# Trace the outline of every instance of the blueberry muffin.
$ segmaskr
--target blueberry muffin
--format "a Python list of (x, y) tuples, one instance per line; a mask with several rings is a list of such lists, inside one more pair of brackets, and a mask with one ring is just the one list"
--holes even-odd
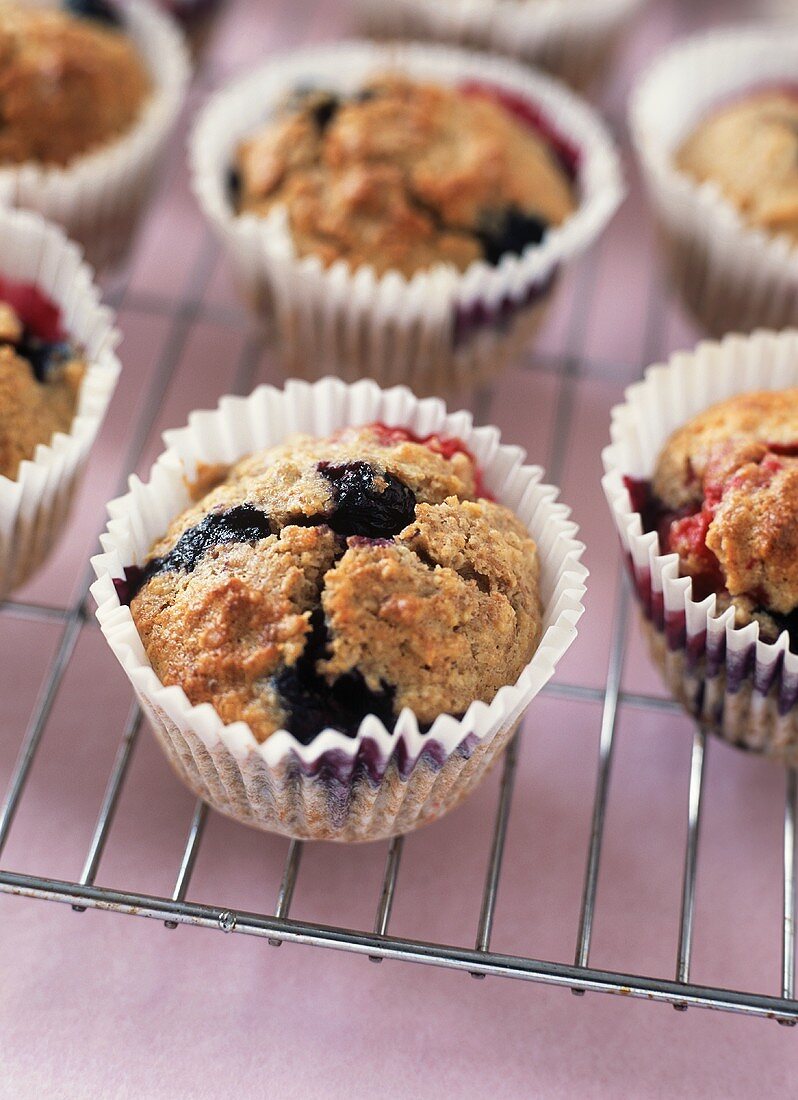
[(771, 234), (785, 234), (798, 244), (798, 89), (784, 88), (759, 91), (721, 108), (702, 121), (677, 151), (676, 162), (679, 168), (700, 183), (711, 181), (717, 185), (726, 199), (732, 203), (746, 222)]
[(69, 432), (76, 413), (80, 388), (86, 369), (80, 353), (64, 336), (60, 328), (60, 311), (33, 286), (16, 284), (0, 278), (0, 476), (15, 479), (22, 460), (33, 459), (38, 444), (49, 444), (56, 432)]
[(323, 440), (300, 436), (283, 445), (252, 454), (227, 471), (208, 470), (197, 485), (200, 498), (173, 522), (141, 567), (128, 569), (118, 588), (121, 601), (128, 604), (150, 663), (163, 685), (181, 685), (192, 704), (211, 703), (227, 724), (244, 719), (259, 742), (284, 727), (306, 745), (327, 726), (353, 736), (365, 715), (376, 714), (390, 729), (403, 707), (411, 708), (424, 728), (442, 713), (462, 715), (474, 700), (491, 701), (501, 686), (515, 682), (535, 651), (542, 632), (536, 545), (514, 514), (485, 495), (474, 460), (460, 443), (435, 436), (422, 441), (405, 431), (374, 425), (342, 432)]
[(0, 165), (19, 165), (30, 162), (46, 166), (62, 166), (119, 138), (134, 126), (152, 89), (147, 71), (126, 33), (115, 8), (100, 0), (72, 0), (64, 9), (25, 7), (0, 2), (0, 137)]
[(708, 409), (674, 432), (661, 452), (650, 484), (632, 485), (634, 506), (642, 513), (646, 530), (658, 530), (662, 551), (678, 553), (682, 575), (693, 577), (693, 595), (696, 600), (715, 592), (720, 610), (732, 605), (738, 627), (758, 620), (762, 639), (771, 643), (785, 630), (789, 631), (791, 648), (798, 652), (798, 389), (741, 394)]
[(450, 87), (388, 74), (378, 76), (349, 98), (320, 89), (296, 93), (275, 118), (239, 146), (231, 174), (231, 198), (238, 213), (265, 216), (276, 208), (286, 209), (292, 238), (299, 256), (316, 255), (326, 267), (341, 259), (351, 266), (370, 265), (378, 275), (397, 270), (407, 277), (441, 262), (463, 271), (477, 259), (496, 265), (505, 254), (521, 255), (528, 246), (540, 243), (550, 226), (558, 226), (575, 210), (574, 167), (570, 153), (523, 104), (508, 95), (476, 86)]

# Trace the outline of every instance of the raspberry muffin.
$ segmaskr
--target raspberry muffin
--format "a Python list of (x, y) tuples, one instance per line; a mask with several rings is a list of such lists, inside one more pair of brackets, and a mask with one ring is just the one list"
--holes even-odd
[(703, 120), (677, 151), (676, 166), (701, 184), (711, 180), (736, 208), (747, 223), (772, 234), (786, 234), (794, 245), (798, 242), (798, 86), (760, 90), (722, 107)]
[(411, 831), (451, 810), (479, 783), (508, 744), (528, 707), (575, 636), (586, 574), (568, 510), (517, 448), (502, 445), (496, 428), (474, 428), (466, 413), (448, 414), (440, 401), (420, 401), (404, 388), (383, 391), (372, 383), (324, 379), (313, 385), (290, 381), (282, 392), (262, 385), (247, 398), (229, 397), (167, 437), (168, 449), (154, 466), (149, 483), (131, 483), (131, 493), (113, 504), (93, 587), (102, 631), (133, 686), (164, 751), (182, 781), (213, 807), (248, 825), (294, 837), (352, 842), (381, 839)]
[(681, 575), (692, 577), (694, 599), (715, 593), (719, 611), (732, 606), (737, 627), (757, 621), (761, 640), (774, 643), (782, 632), (787, 630), (791, 649), (798, 653), (798, 534), (798, 389), (739, 394), (698, 415), (671, 436), (660, 455), (644, 500), (638, 500), (646, 529), (657, 531), (663, 553), (678, 553)]
[(404, 382), (419, 394), (469, 387), (494, 377), (540, 325), (563, 268), (592, 244), (620, 202), (622, 188), (618, 158), (602, 123), (566, 89), (542, 75), (507, 61), (439, 47), (352, 42), (311, 48), (276, 59), (218, 92), (201, 112), (191, 138), (192, 180), (200, 205), (219, 234), (245, 296), (279, 353), (286, 373), (311, 379), (333, 372), (350, 381), (367, 376), (387, 385)]
[(0, 134), (0, 165), (19, 165), (31, 162), (46, 166), (62, 166), (123, 136), (137, 120), (152, 89), (149, 74), (131, 39), (125, 34), (122, 19), (115, 8), (101, 0), (76, 0), (61, 10), (0, 3), (0, 112), (4, 121)]
[(0, 477), (16, 479), (21, 461), (32, 459), (38, 444), (49, 444), (56, 432), (68, 433), (76, 413), (79, 393), (86, 369), (81, 353), (68, 339), (61, 326), (59, 310), (35, 286), (16, 284), (0, 277)]
[(645, 380), (628, 390), (626, 403), (613, 411), (612, 444), (604, 453), (604, 485), (634, 582), (652, 655), (672, 693), (707, 730), (739, 746), (764, 753), (791, 766), (798, 764), (798, 333), (790, 332), (728, 338), (720, 344), (707, 343), (647, 372)]
[(189, 70), (186, 49), (175, 22), (147, 0), (70, 0), (19, 4), (0, 1), (0, 194), (9, 205), (30, 209), (60, 224), (83, 248), (94, 267), (106, 267), (121, 261), (125, 256), (184, 95)]
[(28, 579), (53, 548), (67, 520), (69, 506), (113, 392), (120, 368), (114, 349), (118, 339), (110, 311), (102, 306), (89, 269), (82, 261), (80, 250), (57, 229), (29, 212), (0, 210), (0, 600)]
[(285, 728), (306, 744), (328, 727), (353, 737), (367, 714), (375, 714), (391, 729), (402, 708), (410, 708), (427, 729), (441, 713), (462, 716), (474, 699), (489, 703), (502, 686), (516, 682), (542, 636), (537, 550), (525, 527), (507, 508), (479, 495), (478, 474), (472, 457), (455, 440), (414, 440), (408, 432), (372, 425), (319, 440), (302, 437), (252, 455), (235, 465), (219, 484), (175, 520), (140, 569), (129, 570), (124, 594), (151, 665), (163, 684), (180, 684), (192, 704), (211, 703), (226, 724), (245, 720), (258, 742)]
[(342, 259), (353, 268), (368, 264), (379, 276), (394, 269), (407, 277), (436, 264), (450, 264), (463, 272), (478, 258), (497, 265), (505, 254), (521, 255), (530, 246), (540, 244), (550, 226), (560, 225), (574, 210), (574, 153), (548, 138), (505, 103), (476, 86), (448, 87), (389, 73), (371, 79), (351, 97), (324, 90), (295, 93), (276, 118), (238, 147), (232, 179), (232, 199), (238, 212), (265, 216), (277, 206), (285, 208), (297, 254), (318, 256), (325, 268)]

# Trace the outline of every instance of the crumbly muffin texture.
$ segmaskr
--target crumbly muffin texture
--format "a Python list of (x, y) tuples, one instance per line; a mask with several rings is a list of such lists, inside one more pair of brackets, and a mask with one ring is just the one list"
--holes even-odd
[(665, 513), (659, 528), (667, 550), (679, 553), (683, 572), (699, 580), (699, 591), (717, 591), (721, 597), (721, 606), (734, 605), (739, 626), (757, 618), (766, 639), (772, 640), (784, 629), (795, 629), (789, 618), (798, 609), (798, 389), (741, 394), (710, 408), (673, 433), (659, 457), (652, 483), (653, 494)]
[(47, 341), (36, 336), (24, 325), (13, 306), (0, 301), (0, 476), (15, 479), (23, 460), (33, 458), (37, 445), (50, 443), (55, 433), (69, 431), (77, 409), (80, 388), (85, 372), (85, 364), (75, 349), (65, 341)]
[[(133, 126), (150, 91), (150, 76), (130, 40), (110, 18), (82, 17), (63, 10), (25, 7), (0, 2), (0, 156), (0, 164), (13, 165), (34, 162), (49, 166), (65, 166), (76, 158), (117, 139)], [(105, 11), (105, 4), (83, 4), (87, 11)]]
[(490, 701), (502, 685), (514, 683), (534, 652), (542, 631), (536, 546), (523, 525), (509, 509), (478, 495), (477, 470), (469, 452), (372, 426), (344, 431), (324, 441), (300, 436), (283, 445), (253, 454), (232, 468), (220, 483), (174, 522), (140, 569), (127, 570), (127, 598), (148, 658), (163, 684), (180, 684), (193, 704), (211, 702), (226, 723), (246, 720), (259, 742), (284, 727), (306, 744), (327, 726), (353, 736), (366, 714), (376, 714), (390, 727), (403, 707), (410, 707), (424, 726), (442, 713), (463, 714), (473, 700)]
[(239, 146), (234, 171), (234, 199), (238, 212), (267, 216), (276, 206), (286, 208), (293, 240), (299, 255), (316, 255), (325, 266), (342, 259), (353, 267), (368, 264), (380, 275), (392, 269), (407, 276), (441, 262), (464, 270), (477, 258), (496, 264), (504, 253), (522, 253), (528, 244), (539, 243), (550, 225), (560, 225), (576, 206), (572, 183), (549, 142), (493, 96), (389, 74), (376, 77), (349, 100), (322, 90), (295, 95), (275, 119)]
[(677, 166), (700, 182), (714, 181), (727, 199), (733, 203), (747, 222), (772, 234), (785, 234), (798, 244), (798, 88), (764, 90), (721, 108), (703, 121), (681, 146), (676, 157)]

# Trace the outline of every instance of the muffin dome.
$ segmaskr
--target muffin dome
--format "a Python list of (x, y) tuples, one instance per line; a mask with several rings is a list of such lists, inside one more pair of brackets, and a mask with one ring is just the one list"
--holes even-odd
[(508, 101), (513, 98), (480, 86), (449, 87), (388, 74), (373, 79), (349, 99), (320, 89), (296, 94), (277, 117), (239, 146), (233, 173), (233, 201), (238, 212), (267, 215), (276, 207), (285, 207), (297, 253), (317, 256), (326, 267), (341, 259), (353, 266), (370, 265), (378, 275), (394, 269), (407, 276), (441, 262), (463, 271), (477, 258), (496, 265), (505, 253), (521, 254), (529, 244), (540, 243), (550, 225), (559, 225), (576, 208), (569, 152), (545, 134), (527, 106)]
[(745, 221), (770, 233), (787, 235), (798, 244), (798, 89), (785, 88), (760, 91), (717, 110), (702, 122), (680, 147), (676, 158), (677, 166), (700, 182), (713, 181), (727, 199), (735, 205)]
[(21, 461), (33, 458), (37, 445), (50, 443), (55, 432), (69, 432), (76, 412), (80, 388), (86, 369), (80, 354), (66, 339), (60, 328), (60, 311), (33, 286), (13, 283), (0, 277), (0, 476), (16, 479)]
[(31, 162), (59, 167), (122, 136), (137, 120), (150, 90), (150, 81), (145, 68), (112, 8), (96, 0), (91, 3), (73, 3), (76, 13), (85, 8), (87, 17), (56, 9), (41, 9), (0, 3), (0, 115), (4, 123), (0, 130), (0, 165), (15, 165)]
[(479, 475), (471, 455), (455, 441), (434, 437), (421, 441), (404, 431), (373, 425), (319, 440), (303, 437), (249, 456), (228, 471), (207, 471), (201, 485), (202, 498), (174, 521), (140, 569), (128, 569), (120, 596), (128, 603), (151, 666), (163, 684), (179, 684), (193, 704), (211, 702), (226, 723), (246, 720), (259, 742), (284, 727), (306, 744), (327, 726), (353, 736), (366, 714), (376, 714), (389, 726), (406, 706), (426, 725), (442, 713), (462, 714), (475, 698), (489, 703), (501, 686), (515, 682), (532, 655), (542, 634), (537, 551), (523, 524), (508, 509), (480, 495)]
[(649, 525), (658, 527), (664, 550), (679, 553), (682, 572), (695, 578), (699, 596), (711, 592), (719, 593), (722, 603), (733, 602), (738, 626), (758, 619), (765, 640), (773, 640), (786, 627), (798, 643), (798, 632), (789, 618), (798, 607), (798, 389), (741, 394), (714, 406), (687, 423), (670, 437), (658, 460), (652, 483), (653, 507), (648, 516)]

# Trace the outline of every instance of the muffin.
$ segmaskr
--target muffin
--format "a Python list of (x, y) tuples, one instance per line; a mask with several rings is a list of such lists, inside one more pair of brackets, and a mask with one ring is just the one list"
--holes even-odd
[(66, 523), (69, 505), (115, 386), (120, 367), (114, 351), (118, 338), (110, 311), (102, 307), (88, 267), (82, 261), (80, 252), (58, 229), (25, 212), (1, 210), (0, 215), (0, 599), (24, 582), (45, 559)]
[(423, 41), (436, 40), (511, 56), (529, 64), (543, 68), (578, 88), (584, 89), (608, 70), (619, 43), (629, 30), (645, 0), (605, 0), (600, 5), (590, 0), (400, 0), (356, 0), (355, 9), (358, 22), (365, 32), (376, 37), (399, 38)]
[(643, 383), (629, 391), (627, 404), (613, 413), (613, 446), (605, 454), (605, 485), (642, 604), (647, 634), (654, 657), (675, 695), (706, 728), (738, 744), (764, 752), (793, 765), (798, 759), (798, 372), (798, 336), (789, 332), (703, 345), (692, 355), (675, 356), (667, 368), (654, 368)]
[(283, 207), (298, 256), (316, 255), (326, 269), (341, 259), (353, 268), (368, 264), (379, 277), (394, 269), (409, 279), (417, 272), (444, 263), (463, 271), (478, 259), (497, 265), (505, 254), (522, 255), (527, 247), (541, 243), (550, 225), (559, 225), (575, 210), (573, 155), (550, 142), (500, 100), (475, 87), (448, 87), (389, 73), (371, 79), (351, 97), (319, 89), (297, 93), (267, 125), (240, 144), (235, 157), (232, 200), (238, 213), (266, 216), (277, 207)]
[(86, 370), (80, 351), (72, 345), (61, 328), (59, 311), (35, 286), (14, 283), (0, 278), (0, 477), (15, 479), (22, 461), (32, 459), (38, 444), (49, 444), (56, 432), (68, 433), (76, 412), (79, 392)]
[(770, 27), (745, 26), (698, 36), (672, 47), (641, 79), (630, 100), (630, 126), (655, 214), (660, 225), (675, 288), (695, 320), (714, 337), (731, 331), (752, 332), (758, 328), (779, 329), (798, 324), (798, 172), (796, 168), (798, 105), (795, 74), (798, 63), (798, 39)]
[(258, 742), (285, 728), (304, 744), (329, 727), (353, 737), (367, 714), (374, 713), (389, 727), (407, 706), (427, 728), (442, 712), (461, 716), (475, 698), (489, 703), (503, 685), (515, 682), (534, 652), (541, 633), (537, 548), (524, 527), (508, 508), (477, 496), (475, 462), (457, 444), (435, 438), (429, 444), (370, 425), (320, 440), (300, 437), (256, 453), (236, 464), (222, 482), (173, 521), (164, 537), (153, 546), (139, 574), (128, 577), (132, 615), (151, 665), (163, 684), (180, 684), (192, 704), (211, 703), (225, 722), (246, 721)]
[(62, 166), (123, 136), (136, 122), (152, 89), (149, 74), (131, 39), (126, 35), (117, 9), (96, 0), (86, 4), (77, 2), (64, 9), (21, 7), (11, 3), (0, 3), (0, 110), (4, 122), (0, 135), (0, 165), (36, 164)]
[(412, 46), (387, 49), (367, 42), (308, 49), (273, 62), (214, 96), (201, 114), (191, 137), (193, 183), (199, 202), (219, 233), (246, 296), (290, 373), (311, 377), (332, 371), (350, 380), (367, 375), (385, 383), (405, 382), (421, 393), (468, 386), (494, 376), (540, 324), (560, 270), (595, 239), (621, 199), (620, 172), (615, 152), (600, 122), (566, 90), (514, 64), (436, 47)]
[(536, 469), (520, 465), (521, 452), (500, 445), (494, 429), (473, 429), (465, 414), (447, 416), (440, 402), (419, 402), (403, 389), (383, 392), (368, 382), (349, 387), (330, 378), (314, 386), (290, 382), (283, 393), (263, 386), (249, 398), (230, 398), (169, 437), (170, 448), (156, 465), (151, 481), (114, 505), (94, 588), (101, 627), (134, 686), (159, 740), (182, 780), (217, 809), (247, 824), (297, 837), (351, 841), (377, 839), (409, 831), (451, 809), (477, 783), (511, 738), (526, 707), (574, 636), (584, 576), (573, 526)]
[(122, 5), (109, 0), (71, 0), (62, 6), (50, 3), (29, 5), (0, 2), (0, 108), (4, 122), (0, 136), (0, 194), (13, 205), (30, 208), (59, 222), (83, 247), (95, 266), (105, 266), (123, 259), (166, 141), (179, 109), (188, 77), (188, 63), (181, 36), (171, 20), (145, 0)]
[[(678, 554), (681, 575), (692, 577), (694, 598), (715, 594), (718, 609), (732, 606), (737, 627), (758, 621), (760, 638), (774, 643), (783, 630), (794, 631), (798, 621), (790, 618), (798, 606), (798, 389), (738, 394), (691, 419), (671, 436), (660, 453), (650, 485), (641, 487), (645, 499), (639, 502), (645, 530), (657, 531), (662, 552)], [(789, 642), (798, 653), (798, 632)]]
[(711, 113), (682, 144), (676, 154), (677, 167), (701, 184), (711, 181), (736, 208), (746, 223), (772, 234), (786, 234), (794, 245), (798, 242), (798, 88), (787, 87), (756, 91)]

